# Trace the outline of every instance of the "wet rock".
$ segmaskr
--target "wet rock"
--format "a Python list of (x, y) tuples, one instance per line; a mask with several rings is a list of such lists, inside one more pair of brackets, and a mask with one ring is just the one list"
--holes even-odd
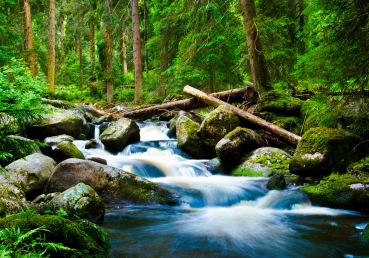
[[(44, 238), (46, 243), (60, 243), (71, 250), (64, 249), (62, 252), (62, 257), (68, 257), (83, 258), (87, 257), (102, 258), (109, 256), (110, 248), (109, 240), (107, 236), (107, 232), (95, 224), (84, 220), (73, 221), (59, 216), (51, 215), (43, 215), (28, 213), (26, 217), (25, 214), (21, 214), (0, 219), (0, 229), (9, 228), (19, 228), (22, 235), (32, 230), (33, 230), (41, 227), (47, 229), (43, 231), (41, 236)], [(47, 250), (51, 257), (60, 257), (61, 253), (59, 249), (55, 250), (51, 248)]]
[(94, 161), (95, 162), (105, 165), (107, 165), (107, 160), (103, 159), (103, 158), (91, 156), (92, 157), (87, 157), (86, 160)]
[(26, 133), (29, 138), (43, 140), (47, 137), (64, 134), (69, 135), (75, 138), (79, 137), (80, 134), (83, 133), (86, 128), (87, 123), (83, 116), (79, 115), (78, 113), (67, 110), (58, 110), (51, 114), (46, 114), (42, 116), (42, 123), (34, 125), (26, 129)]
[(48, 182), (44, 190), (45, 193), (63, 191), (81, 182), (85, 183), (93, 188), (103, 200), (105, 204), (120, 203), (155, 204), (177, 204), (176, 197), (168, 190), (156, 184), (134, 174), (115, 168), (101, 164), (92, 161), (76, 159), (68, 159), (58, 164)]
[(43, 204), (44, 209), (49, 209), (55, 212), (61, 208), (66, 211), (69, 217), (73, 218), (76, 216), (81, 219), (86, 219), (93, 222), (103, 219), (105, 212), (105, 206), (102, 200), (96, 192), (89, 186), (83, 183), (80, 183), (72, 187), (57, 195), (52, 199), (48, 202)]
[(177, 123), (179, 118), (184, 116), (199, 124), (201, 124), (204, 119), (205, 118), (201, 115), (193, 112), (189, 112), (179, 111), (169, 122), (169, 135), (173, 137), (176, 137), (176, 131)]
[(298, 145), (294, 156), (291, 160), (289, 168), (291, 173), (304, 177), (310, 177), (326, 175), (335, 172), (344, 173), (349, 165), (350, 163), (358, 161), (368, 153), (368, 148), (366, 144), (359, 136), (342, 130), (320, 127), (311, 129), (303, 135), (301, 140)]
[(195, 158), (206, 158), (206, 153), (204, 149), (204, 144), (202, 140), (199, 136), (198, 132), (200, 128), (200, 124), (190, 119), (189, 117), (183, 115), (178, 118), (176, 127), (176, 131), (178, 146), (178, 148)]
[(19, 188), (13, 184), (9, 183), (0, 183), (0, 217), (5, 217), (5, 216), (21, 212), (23, 210), (28, 208), (29, 206), (25, 198), (24, 192)]
[(28, 196), (32, 198), (42, 193), (43, 189), (52, 173), (57, 163), (51, 158), (39, 153), (35, 153), (25, 157), (24, 159), (20, 159), (11, 163), (5, 167), (6, 171), (0, 175), (3, 179), (5, 178), (8, 182), (15, 183), (20, 185), (23, 192)]
[(99, 124), (98, 125), (103, 123), (104, 122), (112, 122), (117, 120), (116, 118), (111, 115), (113, 114), (109, 114), (101, 117), (99, 117), (92, 121), (94, 122), (91, 123), (95, 124)]
[(204, 147), (205, 147), (208, 155), (214, 157), (216, 156), (215, 149), (216, 144), (227, 134), (236, 128), (242, 125), (240, 120), (237, 115), (225, 106), (221, 105), (216, 109), (211, 112), (207, 118), (205, 118), (200, 127), (199, 133), (204, 143)]
[(286, 184), (284, 175), (281, 173), (275, 173), (268, 181), (266, 187), (270, 190), (281, 190), (285, 188)]
[(242, 162), (233, 170), (232, 169), (231, 175), (236, 176), (249, 176), (251, 177), (256, 176), (267, 177), (277, 172), (287, 175), (289, 174), (288, 171), (289, 164), (291, 157), (289, 154), (284, 151), (277, 148), (269, 147), (263, 147), (251, 152), (247, 154), (242, 158)]
[(96, 140), (92, 139), (93, 140), (89, 140), (85, 145), (85, 149), (94, 149), (99, 147), (99, 144)]
[(122, 118), (117, 121), (110, 124), (104, 131), (100, 136), (100, 139), (106, 148), (112, 151), (122, 151), (128, 144), (140, 141), (140, 130), (137, 124), (133, 120), (126, 118)]
[(50, 146), (55, 146), (61, 142), (64, 141), (68, 141), (73, 142), (74, 140), (75, 139), (71, 136), (64, 134), (56, 136), (48, 137), (47, 136), (44, 140), (44, 143), (48, 144)]
[(248, 153), (262, 147), (265, 147), (266, 145), (265, 141), (255, 131), (244, 128), (238, 127), (226, 135), (219, 141), (215, 147), (216, 153), (219, 158), (228, 170), (232, 170), (243, 156)]
[(72, 142), (68, 141), (62, 141), (54, 148), (52, 152), (52, 156), (57, 162), (61, 162), (62, 161), (70, 158), (85, 159), (84, 155), (83, 154)]

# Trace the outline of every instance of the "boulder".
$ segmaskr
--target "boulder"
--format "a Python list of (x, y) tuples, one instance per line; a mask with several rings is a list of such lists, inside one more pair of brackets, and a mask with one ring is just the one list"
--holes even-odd
[(284, 175), (281, 173), (275, 173), (268, 181), (266, 187), (270, 190), (281, 190), (285, 188), (286, 184)]
[(264, 111), (277, 113), (281, 115), (290, 116), (294, 116), (299, 117), (301, 108), (303, 103), (303, 101), (290, 95), (286, 94), (276, 91), (272, 90), (265, 93), (263, 95), (258, 103), (258, 107), (257, 108), (259, 112), (264, 112)]
[(85, 145), (85, 149), (94, 149), (99, 147), (100, 145), (98, 141), (94, 139), (92, 139), (88, 141)]
[(179, 118), (185, 116), (197, 123), (201, 124), (204, 119), (204, 118), (202, 115), (192, 112), (179, 111), (169, 122), (169, 135), (173, 137), (176, 137), (176, 130), (177, 122)]
[(99, 138), (104, 145), (108, 150), (115, 151), (121, 151), (128, 145), (132, 143), (140, 141), (140, 130), (137, 124), (133, 120), (126, 118), (122, 118), (117, 121), (110, 124), (104, 131)]
[(57, 162), (61, 162), (62, 161), (70, 158), (85, 159), (84, 155), (83, 154), (72, 142), (68, 141), (62, 141), (54, 148), (52, 152), (52, 156)]
[(75, 139), (71, 136), (64, 134), (55, 136), (47, 137), (44, 139), (44, 143), (45, 143), (50, 146), (55, 146), (61, 142), (64, 141), (68, 141), (73, 142), (74, 140)]
[[(29, 212), (23, 214), (19, 214), (0, 219), (0, 229), (9, 228), (13, 228), (19, 230), (21, 235), (25, 236), (33, 230), (32, 236), (34, 239), (38, 238), (40, 243), (42, 243), (42, 238), (45, 243), (59, 243), (66, 247), (65, 249), (61, 250), (50, 248), (47, 249), (48, 257), (66, 257), (83, 258), (87, 257), (96, 258), (102, 258), (109, 257), (110, 249), (110, 244), (107, 236), (108, 234), (104, 229), (86, 220), (78, 220), (74, 221), (55, 215), (41, 215)], [(41, 250), (39, 249), (40, 245), (35, 245), (33, 250), (37, 252), (45, 249), (45, 247), (41, 245)], [(46, 230), (36, 230), (41, 227)]]
[(176, 204), (177, 201), (174, 195), (166, 189), (150, 181), (128, 172), (92, 161), (76, 159), (68, 159), (58, 164), (44, 189), (44, 193), (59, 192), (64, 191), (78, 183), (82, 182), (92, 187), (103, 200), (105, 204), (120, 203), (155, 204)]
[(296, 149), (295, 155), (291, 160), (289, 167), (291, 173), (304, 177), (313, 177), (325, 175), (335, 172), (344, 173), (350, 163), (358, 161), (368, 153), (368, 147), (361, 137), (346, 131), (322, 127), (318, 127), (311, 129), (304, 134)]
[(105, 212), (105, 206), (102, 200), (96, 192), (96, 191), (89, 186), (83, 183), (79, 183), (72, 187), (57, 195), (48, 202), (42, 204), (43, 207), (51, 210), (55, 212), (61, 208), (68, 213), (69, 218), (75, 218), (76, 216), (81, 219), (86, 219), (93, 222), (103, 219)]
[(229, 170), (233, 169), (238, 163), (241, 158), (246, 154), (259, 148), (267, 146), (265, 142), (254, 130), (238, 127), (226, 135), (219, 141), (215, 147), (216, 153), (221, 161), (225, 166)]
[(75, 138), (79, 137), (81, 133), (84, 133), (87, 125), (86, 121), (84, 117), (75, 112), (67, 110), (58, 110), (53, 113), (42, 115), (42, 124), (37, 124), (27, 128), (26, 133), (29, 138), (34, 139), (38, 139), (42, 141), (47, 137), (63, 134), (69, 135)]
[(18, 213), (28, 208), (29, 206), (25, 198), (24, 192), (18, 188), (18, 187), (13, 184), (7, 183), (0, 183), (0, 217), (4, 217), (8, 215)]
[(206, 153), (204, 149), (204, 144), (202, 140), (199, 136), (198, 132), (200, 128), (200, 124), (190, 119), (189, 117), (182, 115), (177, 120), (176, 131), (178, 146), (178, 148), (185, 152), (189, 155), (195, 158), (206, 158)]
[(98, 125), (103, 123), (104, 122), (112, 122), (117, 120), (117, 118), (113, 117), (112, 114), (107, 114), (109, 115), (102, 116), (95, 119), (94, 119), (92, 123), (94, 124), (98, 124)]
[(204, 120), (201, 124), (199, 132), (200, 136), (204, 142), (204, 146), (209, 156), (216, 157), (215, 147), (218, 142), (227, 134), (236, 128), (242, 125), (240, 120), (237, 115), (225, 106), (221, 105), (210, 113), (208, 117), (204, 119)]
[(90, 156), (86, 157), (86, 160), (88, 160), (96, 162), (102, 164), (107, 165), (107, 160), (100, 157)]
[(247, 154), (241, 159), (242, 161), (233, 171), (232, 169), (231, 175), (236, 176), (248, 176), (253, 177), (257, 176), (266, 177), (270, 176), (275, 173), (279, 172), (283, 174), (288, 175), (288, 169), (291, 156), (284, 151), (277, 148), (269, 147), (264, 147), (255, 150)]
[(56, 162), (51, 158), (42, 154), (38, 153), (34, 153), (25, 157), (24, 159), (20, 159), (13, 162), (5, 167), (6, 171), (2, 176), (10, 182), (19, 184), (23, 192), (28, 196), (32, 198), (42, 193), (43, 189), (44, 188), (56, 165)]

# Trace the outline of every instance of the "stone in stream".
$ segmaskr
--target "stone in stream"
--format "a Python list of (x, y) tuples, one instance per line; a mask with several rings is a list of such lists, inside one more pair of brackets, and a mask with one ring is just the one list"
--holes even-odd
[(66, 141), (61, 141), (52, 151), (52, 157), (58, 162), (71, 158), (85, 159), (84, 155), (83, 154), (73, 143), (74, 142)]

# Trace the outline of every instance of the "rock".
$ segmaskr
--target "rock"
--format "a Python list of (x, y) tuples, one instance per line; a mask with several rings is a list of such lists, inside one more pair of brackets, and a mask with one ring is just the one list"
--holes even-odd
[(253, 177), (256, 176), (267, 177), (277, 172), (288, 175), (288, 169), (291, 156), (287, 153), (277, 148), (269, 147), (263, 147), (249, 153), (244, 156), (241, 160), (243, 160), (231, 173), (231, 175), (236, 176), (249, 176)]
[(52, 173), (57, 163), (51, 158), (39, 153), (35, 153), (25, 157), (24, 159), (20, 159), (13, 162), (5, 167), (6, 171), (3, 176), (10, 182), (19, 184), (22, 190), (28, 197), (32, 198), (42, 193), (43, 189)]
[(92, 156), (93, 157), (89, 156), (91, 157), (87, 157), (86, 160), (94, 161), (95, 162), (105, 165), (107, 165), (107, 160), (103, 159), (104, 158), (96, 157)]
[(184, 116), (199, 124), (201, 124), (204, 119), (204, 118), (202, 115), (192, 112), (179, 111), (169, 122), (169, 135), (173, 137), (176, 137), (176, 130), (177, 122), (179, 118)]
[(206, 158), (206, 153), (203, 147), (205, 145), (200, 137), (199, 138), (198, 132), (200, 128), (200, 124), (190, 119), (189, 117), (182, 115), (177, 120), (176, 131), (178, 146), (178, 148), (185, 152), (189, 155), (195, 158)]
[(64, 134), (56, 136), (48, 137), (47, 136), (44, 140), (44, 143), (48, 144), (50, 146), (55, 146), (61, 142), (64, 141), (68, 141), (73, 142), (74, 140), (75, 139), (71, 136)]
[(369, 211), (369, 175), (364, 175), (356, 176), (348, 173), (346, 174), (332, 174), (322, 180), (317, 184), (306, 184), (299, 189), (304, 193), (307, 194), (313, 204), (321, 206), (326, 206), (332, 208), (347, 209), (361, 211)]
[(116, 118), (111, 115), (113, 114), (109, 114), (101, 117), (99, 117), (92, 121), (94, 122), (91, 123), (96, 124), (102, 124), (104, 122), (112, 122), (117, 120)]
[(369, 223), (368, 223), (363, 232), (362, 238), (364, 242), (368, 244), (369, 242)]
[(69, 218), (73, 218), (76, 216), (81, 219), (86, 219), (93, 222), (103, 219), (105, 212), (105, 206), (102, 200), (96, 192), (89, 186), (83, 183), (78, 183), (78, 184), (68, 189), (56, 196), (48, 202), (43, 204), (43, 207), (50, 209), (55, 212), (61, 208), (68, 213)]
[(270, 190), (281, 190), (285, 188), (286, 184), (284, 175), (281, 173), (275, 173), (268, 181), (266, 187)]
[(84, 155), (83, 154), (72, 142), (68, 141), (62, 141), (54, 148), (52, 152), (52, 156), (57, 162), (61, 162), (62, 161), (70, 158), (85, 159)]
[(221, 105), (216, 109), (211, 112), (207, 118), (205, 118), (200, 127), (199, 133), (204, 143), (208, 156), (216, 157), (215, 148), (216, 144), (227, 134), (233, 130), (237, 127), (242, 125), (240, 120), (237, 115), (230, 110), (225, 106)]
[(259, 148), (267, 146), (265, 142), (255, 131), (244, 128), (238, 127), (226, 135), (219, 141), (215, 147), (216, 153), (219, 158), (228, 170), (232, 170), (238, 163), (241, 158), (246, 154)]
[(260, 113), (264, 111), (278, 113), (282, 115), (300, 117), (300, 112), (303, 102), (302, 100), (280, 92), (272, 90), (264, 93), (258, 104), (257, 108)]
[(137, 124), (133, 120), (126, 118), (122, 118), (117, 121), (110, 124), (104, 131), (100, 136), (100, 139), (106, 148), (112, 151), (121, 151), (128, 145), (132, 143), (136, 142), (140, 140), (140, 130)]
[(25, 198), (24, 192), (17, 187), (13, 184), (7, 183), (0, 183), (0, 217), (4, 217), (8, 215), (18, 213), (25, 209), (27, 209), (29, 206)]
[(44, 238), (46, 243), (59, 243), (72, 250), (62, 250), (62, 256), (60, 250), (48, 249), (47, 254), (50, 254), (50, 257), (68, 257), (83, 258), (87, 257), (96, 258), (104, 258), (109, 256), (110, 250), (110, 245), (107, 232), (97, 225), (85, 220), (72, 221), (62, 217), (53, 215), (42, 215), (29, 213), (25, 213), (0, 219), (0, 228), (19, 228), (22, 235), (26, 234), (29, 230), (33, 230), (42, 227), (46, 229), (39, 234), (35, 233), (32, 236), (36, 238), (38, 236)]
[(291, 160), (289, 168), (291, 173), (304, 177), (310, 177), (326, 175), (335, 172), (344, 173), (350, 163), (358, 161), (368, 153), (368, 148), (365, 142), (358, 136), (342, 130), (321, 127), (311, 129), (303, 135), (301, 140), (298, 145), (294, 156)]
[(97, 140), (91, 139), (93, 140), (89, 140), (85, 145), (85, 149), (94, 149), (99, 147), (99, 144)]
[(155, 204), (155, 203), (164, 204), (176, 204), (177, 200), (170, 191), (150, 181), (128, 172), (92, 161), (76, 159), (68, 159), (58, 164), (48, 182), (44, 190), (45, 193), (63, 191), (81, 182), (85, 183), (93, 188), (103, 200), (105, 204), (120, 203)]
[(47, 137), (63, 134), (69, 135), (75, 138), (79, 137), (79, 135), (85, 131), (87, 123), (85, 119), (81, 116), (75, 112), (64, 110), (57, 110), (55, 113), (42, 115), (43, 119), (42, 124), (38, 124), (27, 128), (26, 133), (29, 138), (34, 139), (38, 139), (42, 141)]

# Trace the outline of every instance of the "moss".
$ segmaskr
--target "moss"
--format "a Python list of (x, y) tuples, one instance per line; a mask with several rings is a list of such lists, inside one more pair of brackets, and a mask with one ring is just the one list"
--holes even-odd
[(49, 232), (43, 232), (47, 242), (61, 243), (65, 246), (75, 249), (74, 251), (63, 251), (61, 254), (53, 250), (49, 250), (48, 253), (52, 257), (74, 257), (76, 258), (93, 257), (97, 258), (102, 257), (107, 257), (110, 251), (110, 244), (107, 238), (107, 232), (95, 225), (87, 221), (72, 221), (58, 216), (50, 215), (30, 215), (29, 217), (25, 217), (21, 214), (17, 214), (6, 218), (0, 219), (0, 228), (8, 228), (12, 227), (19, 228), (23, 233), (39, 227), (45, 227)]
[(364, 242), (369, 243), (369, 222), (368, 224), (364, 230), (363, 232), (362, 239)]
[(351, 174), (352, 175), (360, 176), (361, 175), (365, 175), (369, 176), (369, 157), (366, 157), (357, 162), (350, 164), (347, 170), (347, 172)]
[(178, 148), (195, 158), (205, 158), (205, 152), (203, 148), (203, 143), (202, 139), (198, 136), (198, 130), (200, 129), (200, 125), (196, 122), (185, 116), (181, 116), (178, 121), (177, 127), (177, 131), (176, 135), (177, 135)]
[(300, 188), (301, 191), (308, 195), (313, 204), (335, 208), (339, 208), (357, 210), (363, 210), (368, 209), (369, 205), (369, 191), (365, 188), (357, 188), (357, 189), (350, 187), (350, 185), (359, 184), (365, 185), (369, 184), (369, 177), (358, 177), (348, 174), (338, 175), (340, 174), (332, 174), (321, 181), (317, 185), (307, 184)]
[(263, 177), (264, 175), (265, 174), (261, 171), (256, 171), (252, 169), (245, 165), (240, 165), (242, 166), (238, 166), (235, 170), (232, 171), (232, 176), (238, 176), (255, 177)]
[(294, 115), (299, 116), (300, 114), (300, 110), (303, 103), (303, 101), (299, 99), (283, 93), (275, 91), (270, 91), (263, 95), (258, 107), (259, 112), (265, 111), (276, 112), (285, 115)]

